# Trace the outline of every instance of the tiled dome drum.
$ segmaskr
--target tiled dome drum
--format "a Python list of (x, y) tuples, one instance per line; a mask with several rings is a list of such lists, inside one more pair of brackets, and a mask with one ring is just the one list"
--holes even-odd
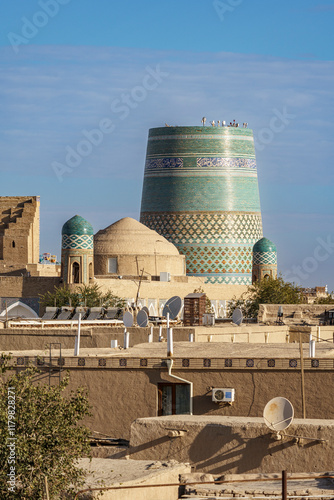
[(251, 129), (232, 127), (163, 127), (149, 130), (143, 189), (140, 221), (163, 236), (175, 245), (181, 254), (186, 255), (187, 275), (207, 278), (205, 282), (249, 285), (252, 280), (252, 250), (254, 243), (262, 237), (262, 226), (253, 135)]
[(275, 278), (277, 277), (277, 250), (275, 244), (268, 239), (264, 237), (254, 244), (253, 251), (253, 259), (252, 282), (254, 283), (268, 277)]
[(79, 215), (75, 215), (64, 224), (62, 230), (62, 249), (93, 249), (93, 228), (91, 224)]
[(93, 228), (91, 224), (79, 215), (75, 215), (65, 223), (62, 229), (62, 276), (65, 283), (81, 284), (80, 283), (88, 284), (90, 279), (93, 279), (94, 274), (93, 263)]

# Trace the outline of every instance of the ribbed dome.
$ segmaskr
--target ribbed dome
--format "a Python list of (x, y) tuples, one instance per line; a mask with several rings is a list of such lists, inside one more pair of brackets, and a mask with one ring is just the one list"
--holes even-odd
[(156, 232), (148, 228), (143, 224), (132, 218), (127, 217), (118, 221), (97, 233), (94, 238), (94, 251), (95, 255), (102, 254), (127, 255), (161, 255), (178, 256), (179, 253), (176, 247)]
[(264, 237), (263, 238), (256, 242), (254, 246), (253, 247), (253, 253), (258, 252), (256, 253), (267, 252), (277, 252), (277, 250), (275, 244), (268, 239)]
[(86, 220), (79, 215), (75, 215), (64, 224), (62, 230), (62, 235), (69, 235), (67, 236), (75, 235), (79, 236), (86, 235), (92, 236), (94, 234), (92, 225)]

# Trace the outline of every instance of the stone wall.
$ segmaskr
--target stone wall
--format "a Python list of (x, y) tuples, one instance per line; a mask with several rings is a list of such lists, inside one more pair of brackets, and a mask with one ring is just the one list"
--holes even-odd
[[(334, 305), (326, 304), (328, 305), (298, 304), (282, 304), (283, 312), (283, 322), (288, 325), (293, 324), (301, 324), (318, 325), (322, 323), (324, 319), (324, 314), (325, 310), (333, 309)], [(273, 323), (277, 322), (277, 314), (280, 304), (261, 304), (260, 307), (258, 317), (258, 321), (264, 323)]]

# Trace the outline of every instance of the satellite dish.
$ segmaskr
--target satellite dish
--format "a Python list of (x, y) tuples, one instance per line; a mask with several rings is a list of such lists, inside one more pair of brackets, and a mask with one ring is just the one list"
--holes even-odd
[(166, 317), (168, 312), (171, 320), (174, 320), (178, 315), (181, 309), (182, 305), (182, 301), (180, 297), (178, 296), (172, 296), (166, 303), (163, 309), (163, 316)]
[(146, 327), (148, 324), (148, 316), (145, 310), (143, 309), (139, 311), (137, 315), (137, 323), (139, 327)]
[(149, 310), (145, 305), (141, 310), (145, 311), (148, 316), (149, 316)]
[(242, 322), (243, 320), (243, 316), (242, 311), (238, 308), (236, 308), (233, 313), (232, 318), (233, 323), (239, 326)]
[(123, 316), (123, 322), (125, 327), (131, 327), (133, 324), (134, 319), (132, 314), (130, 312), (126, 311)]
[(294, 410), (292, 405), (290, 401), (283, 397), (277, 397), (270, 400), (266, 405), (264, 409), (263, 415), (265, 423), (271, 430), (277, 431), (281, 431), (289, 427), (293, 420), (294, 414)]

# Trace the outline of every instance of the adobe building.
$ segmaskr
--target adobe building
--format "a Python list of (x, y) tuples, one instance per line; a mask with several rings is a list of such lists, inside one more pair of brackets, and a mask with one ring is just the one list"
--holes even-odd
[(39, 295), (51, 291), (61, 282), (59, 265), (43, 265), (39, 263), (40, 213), (40, 196), (15, 196), (11, 197), (0, 197), (0, 317), (39, 317)]
[[(130, 458), (171, 459), (191, 462), (199, 470), (210, 472), (277, 472), (277, 466), (286, 459), (290, 471), (330, 469), (333, 455), (332, 435), (334, 422), (332, 399), (334, 391), (334, 360), (332, 344), (322, 343), (317, 346), (315, 358), (309, 358), (307, 345), (303, 350), (306, 419), (302, 421), (303, 413), (301, 378), (301, 362), (299, 346), (294, 344), (278, 345), (204, 343), (176, 342), (174, 346), (173, 365), (170, 364), (165, 343), (143, 344), (127, 349), (81, 349), (78, 356), (73, 356), (73, 349), (62, 351), (53, 350), (51, 360), (47, 351), (14, 351), (10, 362), (14, 369), (21, 370), (32, 362), (41, 370), (44, 383), (58, 384), (67, 369), (70, 374), (70, 389), (85, 386), (88, 390), (93, 415), (84, 421), (90, 429), (118, 439), (130, 439)], [(268, 401), (277, 396), (287, 398), (294, 406), (295, 427), (290, 429), (286, 438), (278, 441), (264, 424), (262, 417), (264, 408)], [(214, 399), (215, 389), (234, 391), (234, 399), (227, 401)], [(294, 439), (297, 435), (306, 437), (305, 441)]]

